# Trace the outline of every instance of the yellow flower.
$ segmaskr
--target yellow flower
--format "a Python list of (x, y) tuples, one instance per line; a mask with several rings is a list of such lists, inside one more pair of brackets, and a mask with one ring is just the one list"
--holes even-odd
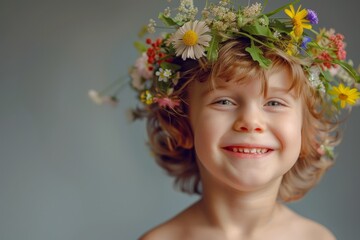
[(333, 101), (336, 103), (340, 101), (340, 105), (342, 109), (343, 108), (347, 105), (345, 104), (353, 105), (355, 104), (358, 98), (360, 98), (360, 92), (358, 92), (357, 88), (354, 88), (350, 89), (350, 87), (345, 87), (341, 82), (338, 87), (334, 86), (333, 87), (330, 91), (329, 93), (334, 97)]
[(294, 56), (298, 54), (297, 46), (292, 42), (290, 42), (287, 44), (286, 51), (290, 56)]
[(302, 36), (304, 29), (310, 29), (313, 27), (312, 26), (306, 18), (308, 13), (306, 9), (304, 9), (300, 10), (301, 6), (301, 4), (295, 13), (295, 11), (293, 5), (290, 5), (290, 9), (285, 9), (285, 13), (291, 18), (292, 18), (293, 27), (293, 31), (295, 36), (298, 37)]
[(146, 104), (149, 105), (153, 103), (153, 97), (149, 90), (146, 90), (142, 92), (140, 96), (141, 103), (142, 102)]

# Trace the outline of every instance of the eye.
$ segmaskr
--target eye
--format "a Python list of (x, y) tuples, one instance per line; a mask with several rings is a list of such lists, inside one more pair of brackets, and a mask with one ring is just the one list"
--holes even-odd
[(227, 99), (222, 99), (217, 101), (216, 100), (215, 104), (224, 105), (234, 105), (234, 103)]
[(270, 101), (269, 101), (264, 105), (267, 106), (275, 107), (278, 106), (286, 106), (284, 104), (278, 101), (272, 100)]

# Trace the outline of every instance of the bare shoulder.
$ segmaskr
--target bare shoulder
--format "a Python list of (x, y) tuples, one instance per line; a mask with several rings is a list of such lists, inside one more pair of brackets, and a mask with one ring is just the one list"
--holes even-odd
[(191, 206), (187, 209), (186, 209), (171, 219), (161, 224), (150, 230), (138, 239), (141, 240), (170, 240), (168, 239), (177, 240), (182, 240), (188, 237), (191, 231), (191, 226), (193, 226), (194, 221), (196, 218), (194, 215), (194, 206)]
[(150, 230), (138, 239), (141, 240), (160, 240), (173, 239), (177, 239), (177, 238), (173, 236), (178, 236), (178, 234), (176, 232), (178, 231), (176, 227), (170, 222), (166, 222)]
[(330, 230), (329, 230), (324, 226), (310, 219), (306, 218), (291, 210), (287, 208), (286, 210), (287, 212), (287, 221), (289, 224), (289, 229), (299, 237), (299, 239), (303, 239), (312, 240), (310, 239), (319, 240), (336, 240), (336, 237), (334, 236)]

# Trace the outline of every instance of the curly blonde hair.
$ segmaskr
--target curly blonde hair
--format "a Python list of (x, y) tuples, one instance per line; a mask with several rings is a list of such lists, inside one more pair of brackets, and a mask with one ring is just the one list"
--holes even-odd
[(277, 70), (284, 67), (288, 69), (293, 81), (291, 87), (302, 100), (305, 107), (303, 111), (302, 142), (300, 154), (296, 163), (283, 177), (278, 194), (280, 200), (287, 202), (299, 199), (305, 195), (320, 179), (325, 172), (334, 162), (332, 158), (327, 157), (319, 150), (322, 145), (333, 146), (337, 145), (340, 140), (337, 129), (338, 124), (328, 105), (324, 105), (318, 91), (311, 87), (302, 66), (306, 66), (306, 59), (302, 62), (285, 53), (268, 49), (264, 46), (262, 49), (264, 56), (272, 61), (272, 67), (268, 70), (261, 68), (258, 63), (253, 61), (250, 55), (245, 50), (249, 45), (249, 41), (245, 39), (229, 40), (222, 45), (219, 51), (218, 60), (212, 64), (204, 58), (197, 60), (178, 61), (181, 66), (181, 79), (173, 94), (182, 100), (180, 107), (175, 110), (164, 109), (151, 104), (146, 111), (147, 127), (149, 138), (149, 145), (158, 163), (167, 173), (175, 178), (175, 184), (182, 192), (201, 194), (201, 180), (196, 160), (196, 155), (193, 143), (193, 135), (188, 116), (188, 98), (187, 87), (194, 81), (213, 81), (218, 78), (232, 80), (235, 75), (237, 80), (258, 78), (263, 80), (263, 90), (266, 91), (266, 73)]

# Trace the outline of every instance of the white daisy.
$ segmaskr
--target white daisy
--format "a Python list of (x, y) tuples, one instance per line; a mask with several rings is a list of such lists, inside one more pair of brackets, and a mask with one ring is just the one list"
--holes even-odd
[(198, 59), (205, 55), (205, 47), (209, 46), (209, 43), (211, 39), (211, 35), (206, 34), (211, 31), (204, 21), (199, 21), (197, 20), (193, 22), (187, 22), (174, 33), (173, 41), (174, 47), (176, 51), (176, 57), (181, 55), (183, 60), (186, 60), (187, 58)]

